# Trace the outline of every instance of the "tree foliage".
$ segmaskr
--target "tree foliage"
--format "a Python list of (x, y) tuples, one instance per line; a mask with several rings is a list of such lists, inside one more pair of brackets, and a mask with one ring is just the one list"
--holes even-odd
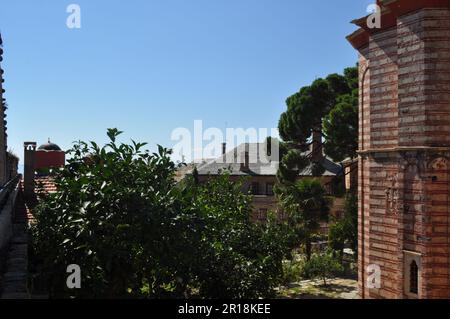
[[(51, 297), (110, 298), (134, 297), (145, 298), (167, 298), (195, 296), (209, 298), (254, 298), (271, 296), (282, 276), (282, 261), (290, 251), (288, 244), (290, 239), (286, 226), (272, 220), (265, 224), (253, 224), (250, 220), (251, 198), (242, 193), (240, 183), (232, 183), (226, 174), (204, 184), (199, 184), (192, 178), (185, 182), (177, 184), (174, 180), (176, 165), (170, 160), (170, 151), (160, 146), (155, 154), (143, 149), (144, 143), (123, 144), (115, 141), (121, 132), (111, 128), (108, 132), (110, 142), (101, 148), (94, 142), (77, 142), (69, 152), (70, 158), (66, 167), (54, 174), (57, 192), (46, 197), (35, 212), (36, 222), (33, 228), (33, 241), (38, 260), (38, 269), (47, 279)], [(82, 289), (68, 290), (66, 286), (66, 266), (76, 264), (81, 267)]]
[(255, 223), (250, 220), (251, 209), (250, 196), (242, 194), (242, 183), (229, 183), (229, 176), (225, 175), (218, 179), (212, 179), (198, 189), (194, 197), (194, 204), (205, 224), (204, 235), (199, 246), (198, 254), (201, 258), (198, 262), (198, 271), (200, 294), (205, 297), (250, 298), (267, 296), (272, 294), (272, 289), (278, 285), (282, 277), (282, 260), (289, 256), (291, 238), (286, 225), (279, 224), (275, 216), (271, 216), (265, 224)]
[(326, 191), (319, 180), (306, 178), (298, 181), (289, 187), (285, 193), (279, 194), (283, 208), (290, 216), (291, 224), (294, 228), (298, 237), (298, 241), (304, 246), (307, 260), (309, 260), (312, 252), (311, 248), (314, 237), (320, 229), (320, 222), (328, 220), (329, 213), (331, 202), (331, 198), (327, 196)]
[(287, 109), (281, 116), (279, 122), (279, 130), (281, 138), (287, 146), (288, 150), (282, 159), (278, 176), (282, 183), (292, 183), (301, 171), (309, 165), (313, 166), (314, 176), (319, 176), (324, 173), (320, 162), (316, 162), (311, 154), (307, 154), (313, 134), (321, 134), (325, 141), (325, 153), (336, 161), (340, 161), (344, 158), (354, 156), (356, 151), (357, 129), (357, 118), (355, 98), (357, 102), (358, 80), (358, 73), (357, 68), (349, 68), (344, 70), (344, 75), (332, 74), (325, 79), (320, 78), (314, 81), (310, 86), (306, 86), (286, 100)]
[(314, 254), (313, 255), (310, 260), (306, 261), (303, 267), (303, 272), (305, 276), (309, 278), (317, 278), (323, 280), (323, 283), (326, 287), (327, 283), (327, 279), (337, 275), (343, 271), (343, 267), (331, 252), (324, 252), (320, 253)]
[(323, 130), (325, 137), (324, 148), (325, 154), (329, 155), (334, 161), (339, 162), (349, 157), (354, 159), (357, 155), (356, 153), (358, 146), (358, 91), (354, 90), (351, 94), (343, 95), (338, 97), (336, 106), (324, 117), (323, 124)]
[(329, 233), (329, 247), (341, 257), (342, 257), (344, 248), (348, 244), (357, 256), (358, 234), (357, 230), (358, 226), (358, 211), (357, 196), (352, 193), (347, 193), (343, 217), (337, 220), (330, 226)]

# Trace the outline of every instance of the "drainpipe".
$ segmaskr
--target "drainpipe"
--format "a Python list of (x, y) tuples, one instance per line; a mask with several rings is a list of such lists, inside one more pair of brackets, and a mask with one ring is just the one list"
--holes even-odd
[[(365, 195), (364, 188), (365, 190), (364, 177), (364, 160), (365, 160), (364, 156), (361, 156), (361, 217), (361, 253), (362, 257), (361, 264), (362, 270), (361, 268), (362, 282), (362, 289), (361, 298), (365, 300), (365, 239), (365, 225), (364, 210), (365, 200), (364, 202)], [(370, 69), (370, 66), (368, 65), (365, 70), (362, 77), (361, 92), (361, 120), (362, 118), (361, 125), (361, 150), (359, 151), (364, 151), (364, 132), (365, 134), (364, 125), (364, 102), (365, 80), (367, 73)]]

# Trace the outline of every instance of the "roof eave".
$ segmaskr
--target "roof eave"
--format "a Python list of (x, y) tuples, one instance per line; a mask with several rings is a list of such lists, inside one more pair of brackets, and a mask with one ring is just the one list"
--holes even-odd
[(372, 29), (367, 26), (367, 19), (370, 15), (351, 21), (361, 28), (359, 29), (347, 37), (348, 40), (356, 50), (360, 50), (368, 45), (370, 37), (372, 34), (394, 27), (397, 23), (397, 19), (398, 17), (423, 8), (450, 8), (450, 0), (413, 0), (415, 1), (407, 0), (386, 0), (382, 2), (381, 21), (382, 29)]

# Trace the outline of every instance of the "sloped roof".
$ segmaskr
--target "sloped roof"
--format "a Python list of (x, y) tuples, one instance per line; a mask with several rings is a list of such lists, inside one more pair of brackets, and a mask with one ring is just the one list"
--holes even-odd
[(49, 176), (35, 176), (35, 188), (37, 193), (40, 194), (50, 194), (56, 192), (57, 190), (55, 183), (53, 178)]
[(397, 21), (398, 17), (405, 15), (423, 8), (450, 8), (450, 0), (378, 0), (377, 3), (381, 9), (381, 29), (375, 28), (371, 29), (367, 24), (367, 16), (351, 21), (355, 24), (360, 27), (359, 29), (347, 37), (348, 40), (354, 48), (358, 50), (368, 45), (370, 36), (375, 33), (388, 29), (397, 25)]
[(39, 201), (42, 197), (56, 192), (57, 191), (56, 186), (52, 177), (48, 176), (35, 176), (35, 190), (32, 195), (24, 196), (24, 182), (22, 178), (20, 185), (21, 190), (20, 190), (16, 206), (16, 214), (26, 221), (33, 223), (35, 222), (34, 213), (34, 208), (38, 205)]
[[(279, 165), (279, 161), (274, 160), (270, 161), (268, 157), (263, 156), (259, 156), (260, 152), (264, 155), (266, 151), (266, 143), (244, 143), (216, 159), (211, 160), (204, 164), (197, 165), (197, 168), (199, 175), (217, 175), (221, 171), (227, 171), (234, 176), (275, 176), (277, 173)], [(322, 163), (325, 169), (324, 176), (334, 176), (340, 174), (342, 170), (341, 166), (333, 162), (330, 158), (324, 157)], [(249, 170), (241, 170), (241, 163), (243, 163), (246, 150), (249, 152)], [(312, 176), (312, 165), (304, 169), (298, 176)], [(304, 154), (307, 155), (309, 151)]]

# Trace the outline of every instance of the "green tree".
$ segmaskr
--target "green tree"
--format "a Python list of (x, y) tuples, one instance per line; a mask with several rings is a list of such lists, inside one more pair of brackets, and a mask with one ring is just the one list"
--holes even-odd
[(319, 180), (306, 178), (298, 181), (289, 187), (279, 195), (283, 208), (290, 216), (291, 223), (295, 228), (299, 241), (304, 247), (307, 260), (311, 257), (314, 235), (318, 233), (321, 221), (327, 221), (331, 203), (331, 198), (327, 196), (326, 191)]
[(347, 238), (345, 221), (341, 220), (335, 220), (329, 227), (328, 240), (329, 248), (333, 251), (334, 256), (338, 257), (341, 262), (342, 262), (344, 247), (345, 249), (345, 245)]
[(310, 260), (306, 261), (303, 267), (303, 270), (305, 277), (312, 278), (318, 278), (322, 280), (324, 285), (327, 286), (327, 279), (337, 275), (343, 271), (343, 267), (336, 258), (334, 258), (332, 252), (323, 252), (318, 254), (313, 254)]
[(358, 90), (355, 90), (350, 94), (343, 95), (338, 97), (336, 106), (324, 117), (323, 126), (323, 133), (325, 137), (324, 148), (325, 153), (338, 163), (349, 157), (355, 159), (358, 146)]
[(208, 298), (253, 298), (273, 296), (273, 289), (281, 282), (283, 270), (282, 263), (283, 259), (289, 257), (292, 246), (292, 240), (287, 225), (281, 224), (274, 216), (270, 216), (266, 223), (255, 223), (251, 221), (251, 196), (242, 193), (242, 182), (231, 183), (227, 172), (222, 175), (210, 180), (196, 188), (190, 197), (194, 207), (198, 212), (205, 226), (202, 235), (202, 239), (197, 248), (199, 258), (194, 265), (199, 284), (199, 295)]
[(349, 243), (351, 248), (357, 257), (358, 241), (358, 196), (353, 193), (348, 193), (346, 199), (344, 211), (345, 229), (346, 238)]
[[(116, 139), (121, 132), (113, 128), (107, 132), (111, 142), (101, 148), (94, 142), (77, 142), (69, 152), (68, 166), (55, 174), (55, 181), (58, 191), (44, 199), (36, 211), (36, 220), (33, 235), (37, 255), (42, 259), (41, 270), (48, 276), (50, 296), (69, 296), (73, 294), (78, 297), (120, 297), (138, 294), (145, 284), (150, 285), (148, 295), (161, 295), (169, 284), (177, 285), (176, 278), (184, 275), (180, 270), (175, 268), (167, 261), (176, 250), (176, 239), (172, 236), (164, 236), (168, 233), (174, 234), (181, 241), (186, 226), (194, 216), (189, 216), (173, 208), (178, 196), (173, 179), (175, 168), (169, 157), (170, 152), (161, 146), (155, 154), (141, 150), (146, 144), (134, 143), (132, 145), (116, 143)], [(81, 265), (83, 290), (68, 291), (65, 286), (66, 267), (70, 264)]]
[(346, 243), (348, 243), (355, 254), (355, 256), (357, 255), (358, 235), (357, 229), (358, 215), (357, 217), (358, 212), (357, 197), (354, 193), (347, 193), (343, 217), (334, 221), (329, 230), (329, 246), (342, 260), (343, 253)]
[[(201, 185), (192, 179), (178, 184), (174, 180), (176, 165), (170, 160), (170, 151), (160, 146), (155, 154), (143, 149), (144, 143), (121, 144), (116, 141), (121, 132), (111, 128), (108, 132), (110, 142), (101, 148), (94, 142), (77, 142), (69, 152), (68, 166), (54, 173), (57, 192), (46, 196), (35, 212), (36, 222), (33, 227), (33, 244), (37, 258), (38, 271), (47, 279), (49, 292), (51, 297), (108, 298), (165, 298), (197, 296), (207, 298), (254, 298), (271, 296), (282, 276), (282, 261), (290, 251), (288, 244), (290, 239), (285, 226), (278, 223), (254, 224), (250, 222), (251, 198), (241, 192), (240, 183), (233, 183), (227, 175)], [(82, 289), (68, 290), (66, 286), (66, 266), (76, 264), (81, 267)]]
[[(337, 161), (349, 156), (353, 156), (356, 151), (354, 140), (357, 141), (357, 131), (354, 124), (358, 117), (347, 104), (353, 105), (352, 97), (357, 96), (358, 80), (358, 73), (356, 68), (349, 68), (344, 70), (344, 75), (332, 74), (325, 79), (317, 79), (309, 86), (304, 87), (297, 93), (286, 99), (287, 109), (281, 116), (279, 122), (279, 130), (282, 140), (286, 143), (288, 150), (284, 155), (281, 162), (278, 177), (283, 184), (294, 182), (299, 172), (311, 164), (314, 176), (322, 176), (324, 169), (315, 155), (306, 153), (312, 142), (321, 147), (323, 139), (325, 139), (325, 153)], [(346, 137), (344, 141), (334, 137), (335, 132)]]

